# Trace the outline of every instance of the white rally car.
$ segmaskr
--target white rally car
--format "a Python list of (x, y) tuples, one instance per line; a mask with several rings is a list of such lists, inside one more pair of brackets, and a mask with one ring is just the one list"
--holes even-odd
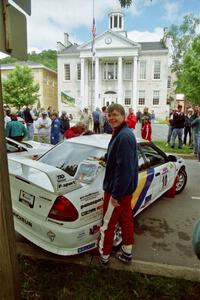
[[(110, 138), (110, 135), (97, 135), (83, 136), (67, 140), (53, 148), (36, 161), (32, 161), (24, 158), (9, 158), (9, 164), (13, 162), (19, 165), (13, 170), (11, 167), (10, 174), (10, 180), (15, 228), (19, 233), (32, 242), (47, 251), (61, 255), (72, 255), (81, 253), (87, 251), (96, 247), (102, 218), (103, 195), (102, 184), (104, 176), (105, 167), (103, 163), (99, 158), (105, 155)], [(184, 188), (187, 180), (187, 176), (183, 159), (170, 155), (168, 156), (153, 144), (139, 139), (138, 140), (139, 183), (132, 199), (133, 217), (140, 212), (162, 195), (175, 187), (177, 193), (181, 192)], [(121, 240), (120, 228), (116, 232), (115, 244)]]

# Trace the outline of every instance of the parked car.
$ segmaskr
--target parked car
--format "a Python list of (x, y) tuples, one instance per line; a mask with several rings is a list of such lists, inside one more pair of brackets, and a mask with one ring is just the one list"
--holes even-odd
[[(102, 134), (98, 135), (83, 136), (66, 140), (53, 148), (36, 161), (32, 161), (24, 158), (9, 158), (10, 163), (14, 161), (18, 165), (14, 170), (10, 169), (10, 179), (14, 220), (16, 231), (29, 240), (40, 247), (50, 252), (62, 255), (74, 255), (87, 251), (96, 247), (102, 218), (103, 196), (102, 184), (104, 176), (105, 165), (101, 158), (106, 152), (111, 135)], [(139, 174), (139, 181), (138, 186), (133, 196), (132, 201), (133, 216), (135, 216), (152, 203), (162, 195), (175, 187), (176, 193), (180, 193), (185, 187), (187, 180), (187, 175), (183, 159), (170, 155), (168, 156), (152, 143), (137, 138), (138, 150)], [(115, 245), (121, 241), (121, 232), (119, 227), (116, 232)]]
[(29, 141), (17, 142), (17, 141), (10, 138), (6, 138), (6, 146), (7, 152), (9, 157), (15, 157), (17, 154), (17, 158), (19, 156), (23, 157), (32, 158), (36, 159), (37, 158), (49, 150), (54, 146), (50, 144), (41, 143), (33, 141)]

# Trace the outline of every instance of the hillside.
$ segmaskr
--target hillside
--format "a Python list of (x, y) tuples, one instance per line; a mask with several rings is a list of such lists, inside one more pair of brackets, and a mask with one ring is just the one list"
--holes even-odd
[[(31, 61), (42, 64), (49, 68), (54, 70), (57, 71), (57, 52), (54, 50), (43, 50), (42, 52), (38, 53), (32, 52), (28, 54), (28, 60)], [(17, 62), (18, 60), (12, 57), (5, 57), (7, 58), (0, 59), (0, 64), (8, 64)]]

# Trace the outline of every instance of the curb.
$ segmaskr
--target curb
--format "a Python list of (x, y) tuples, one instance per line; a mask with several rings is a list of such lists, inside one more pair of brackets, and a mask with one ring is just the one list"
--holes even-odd
[(173, 278), (183, 279), (187, 280), (200, 282), (200, 268), (191, 268), (183, 266), (179, 266), (163, 264), (148, 262), (137, 260), (133, 260), (130, 265), (126, 265), (119, 261), (114, 257), (110, 257), (110, 262), (108, 267), (103, 267), (99, 261), (99, 257), (88, 253), (84, 253), (79, 255), (73, 256), (57, 256), (59, 255), (49, 253), (30, 243), (22, 242), (17, 242), (17, 254), (38, 259), (43, 260), (51, 261), (64, 264), (71, 264), (85, 266), (94, 266), (119, 270), (142, 273), (150, 275), (154, 275)]
[(194, 160), (197, 159), (195, 154), (192, 153), (190, 154), (174, 153), (172, 152), (170, 153), (166, 152), (169, 154), (173, 155), (178, 156), (185, 159), (190, 159)]

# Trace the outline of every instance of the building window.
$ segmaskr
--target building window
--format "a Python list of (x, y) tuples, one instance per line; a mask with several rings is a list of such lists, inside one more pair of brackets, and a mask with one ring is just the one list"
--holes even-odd
[(168, 76), (167, 88), (171, 88), (171, 76)]
[(110, 27), (112, 30), (112, 17), (110, 17)]
[(138, 105), (145, 105), (145, 90), (139, 90), (138, 103)]
[(106, 80), (116, 80), (117, 78), (117, 63), (104, 63), (103, 66), (103, 79)]
[(89, 80), (95, 80), (95, 63), (91, 63), (90, 65), (89, 63), (89, 70), (88, 74), (89, 76)]
[(121, 30), (122, 26), (122, 18), (123, 17), (119, 16), (119, 27)]
[(153, 93), (153, 105), (159, 105), (160, 99), (160, 91), (158, 90), (154, 90)]
[(64, 67), (64, 79), (66, 80), (70, 80), (70, 64), (65, 64)]
[(131, 104), (131, 93), (132, 95), (131, 91), (125, 91), (125, 96), (124, 105), (126, 106), (130, 106)]
[(118, 20), (117, 16), (114, 16), (114, 28), (117, 28), (117, 18)]
[(146, 62), (147, 61), (143, 60), (141, 62), (140, 60), (139, 69), (139, 79), (141, 80), (145, 80), (146, 78)]
[(160, 70), (161, 72), (160, 68), (161, 70), (161, 65), (160, 61), (155, 61), (154, 64), (154, 79), (160, 79)]
[(133, 66), (131, 62), (125, 62), (124, 65), (124, 80), (131, 80), (132, 78), (133, 70)]
[(79, 62), (77, 65), (77, 80), (81, 80), (81, 65)]

